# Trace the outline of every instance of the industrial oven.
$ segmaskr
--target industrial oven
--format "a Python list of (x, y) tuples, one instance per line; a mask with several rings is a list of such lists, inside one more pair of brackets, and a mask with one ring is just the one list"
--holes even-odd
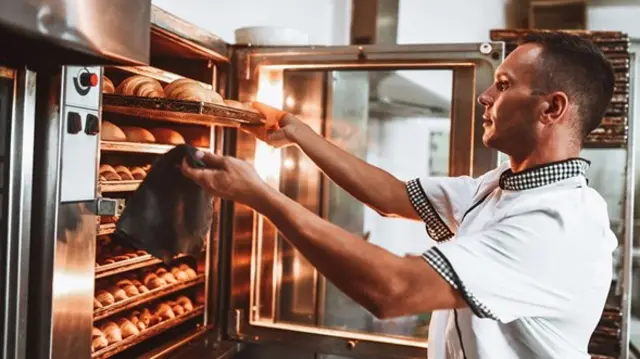
[[(379, 321), (323, 279), (307, 261), (281, 237), (271, 223), (245, 206), (214, 198), (214, 216), (206, 244), (198, 257), (179, 256), (166, 263), (111, 236), (119, 213), (154, 161), (176, 143), (189, 143), (203, 149), (242, 158), (252, 163), (262, 178), (315, 213), (398, 254), (418, 252), (430, 246), (422, 224), (379, 217), (326, 179), (307, 157), (296, 148), (273, 149), (236, 128), (242, 123), (261, 121), (250, 111), (217, 104), (117, 94), (112, 91), (134, 76), (152, 79), (165, 86), (186, 77), (230, 100), (265, 102), (295, 114), (337, 145), (405, 179), (427, 175), (479, 175), (497, 165), (502, 155), (482, 146), (482, 110), (475, 97), (493, 82), (493, 72), (504, 58), (503, 42), (425, 45), (325, 47), (228, 45), (215, 36), (151, 5), (144, 52), (137, 56), (61, 57), (56, 66), (44, 67), (36, 83), (32, 72), (4, 67), (0, 73), (0, 112), (0, 229), (9, 235), (2, 254), (9, 281), (3, 282), (3, 326), (4, 358), (151, 358), (168, 357), (309, 358), (315, 355), (353, 357), (426, 358), (429, 314)], [(36, 104), (26, 107), (20, 99), (30, 93)], [(94, 45), (104, 49), (115, 42), (96, 41)], [(426, 91), (421, 81), (439, 84)], [(286, 347), (282, 352), (269, 345)]]

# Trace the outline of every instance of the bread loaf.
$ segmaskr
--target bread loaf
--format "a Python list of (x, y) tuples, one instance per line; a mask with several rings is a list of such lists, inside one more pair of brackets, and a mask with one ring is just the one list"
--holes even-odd
[(130, 171), (134, 179), (139, 180), (143, 180), (146, 176), (147, 174), (145, 170), (140, 167), (132, 167)]
[(161, 98), (165, 97), (165, 94), (161, 84), (155, 79), (140, 75), (137, 75), (126, 78), (116, 89), (116, 93), (127, 96), (145, 97), (156, 98)]
[(126, 141), (126, 136), (122, 129), (110, 122), (105, 120), (103, 120), (101, 124), (101, 133), (100, 131), (101, 140), (110, 141)]
[(120, 129), (125, 133), (127, 141), (131, 142), (150, 143), (154, 143), (156, 142), (155, 138), (151, 132), (143, 128), (134, 126), (124, 126)]
[(164, 128), (153, 128), (149, 130), (153, 135), (157, 143), (177, 145), (181, 144), (185, 144), (185, 140), (181, 134), (173, 130)]
[(107, 94), (111, 94), (115, 93), (115, 87), (113, 83), (108, 77), (104, 76), (103, 75), (102, 92)]
[(129, 169), (124, 166), (120, 165), (119, 165), (114, 168), (115, 170), (122, 180), (133, 180), (134, 178), (132, 174), (129, 170)]

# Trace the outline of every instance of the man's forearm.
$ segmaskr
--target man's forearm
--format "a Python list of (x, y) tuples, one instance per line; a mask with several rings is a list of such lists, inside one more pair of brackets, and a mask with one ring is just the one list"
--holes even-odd
[(405, 187), (405, 183), (387, 172), (366, 162), (334, 145), (314, 132), (309, 127), (294, 134), (294, 141), (309, 158), (332, 180), (339, 186), (359, 200), (384, 215), (391, 215), (414, 219), (420, 219), (412, 207)]

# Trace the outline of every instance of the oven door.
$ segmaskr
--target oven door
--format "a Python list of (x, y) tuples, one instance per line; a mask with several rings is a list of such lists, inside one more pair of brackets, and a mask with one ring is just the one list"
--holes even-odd
[[(479, 175), (495, 167), (499, 161), (498, 153), (482, 146), (482, 108), (476, 101), (477, 95), (493, 83), (493, 74), (503, 58), (503, 43), (475, 43), (469, 44), (407, 45), (390, 47), (252, 48), (235, 48), (234, 53), (238, 98), (242, 101), (260, 101), (286, 110), (300, 117), (333, 143), (404, 180), (429, 175)], [(230, 290), (227, 332), (231, 338), (245, 342), (286, 344), (321, 353), (355, 357), (426, 357), (430, 312), (388, 320), (379, 320), (326, 281), (278, 232), (269, 222), (248, 207), (236, 204), (231, 208), (229, 249)], [(315, 165), (297, 148), (273, 149), (238, 130), (234, 144), (228, 147), (229, 153), (253, 163), (260, 175), (272, 185), (322, 217), (399, 255), (424, 251), (434, 243), (427, 235), (423, 223), (381, 217), (325, 178)]]

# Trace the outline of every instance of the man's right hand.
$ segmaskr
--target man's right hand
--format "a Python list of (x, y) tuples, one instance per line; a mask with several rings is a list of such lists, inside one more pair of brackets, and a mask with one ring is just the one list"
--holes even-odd
[(294, 134), (302, 130), (310, 129), (306, 124), (294, 116), (286, 112), (262, 103), (256, 102), (250, 104), (265, 117), (265, 126), (242, 126), (241, 129), (252, 134), (259, 139), (276, 148), (285, 147), (294, 143)]

